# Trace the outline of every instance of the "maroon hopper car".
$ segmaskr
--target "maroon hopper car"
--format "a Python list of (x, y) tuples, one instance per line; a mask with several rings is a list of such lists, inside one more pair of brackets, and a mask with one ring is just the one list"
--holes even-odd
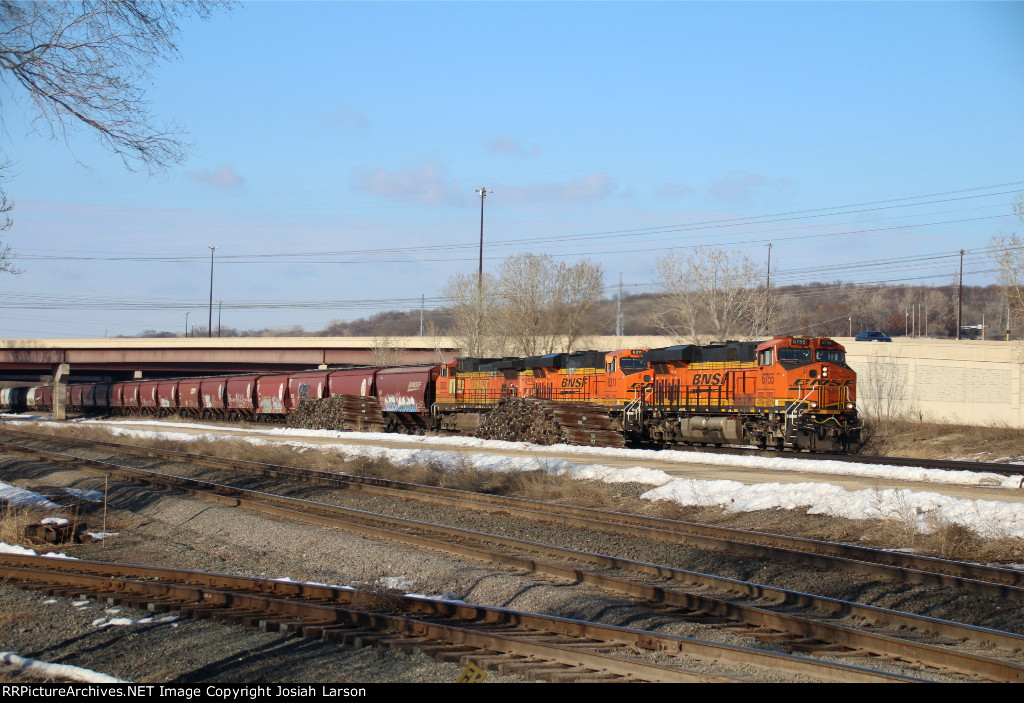
[(226, 396), (228, 415), (244, 419), (254, 419), (255, 415), (254, 395), (255, 387), (260, 375), (249, 375), (228, 377), (226, 381)]
[(228, 414), (228, 408), (226, 394), (227, 377), (214, 377), (201, 379), (200, 390), (201, 401), (200, 416), (225, 419)]

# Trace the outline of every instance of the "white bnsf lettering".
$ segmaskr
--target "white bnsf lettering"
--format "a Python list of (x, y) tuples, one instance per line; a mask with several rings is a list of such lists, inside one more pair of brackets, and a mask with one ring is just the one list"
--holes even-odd
[(418, 381), (413, 381), (408, 384), (407, 392), (412, 392), (419, 389), (422, 385), (422, 382)]

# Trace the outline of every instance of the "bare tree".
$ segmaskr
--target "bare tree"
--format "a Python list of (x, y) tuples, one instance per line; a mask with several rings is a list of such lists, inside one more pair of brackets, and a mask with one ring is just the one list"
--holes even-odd
[(908, 372), (907, 365), (890, 357), (878, 356), (865, 363), (858, 369), (857, 396), (858, 405), (866, 415), (876, 420), (889, 420), (906, 415), (912, 410), (907, 397), (907, 384)]
[(522, 254), (507, 258), (500, 266), (496, 277), (486, 273), (479, 288), (477, 275), (456, 275), (449, 279), (444, 295), (451, 301), (452, 336), (467, 354), (478, 356), (496, 356), (511, 352), (527, 356), (558, 351), (570, 351), (584, 330), (587, 312), (601, 299), (603, 291), (603, 273), (600, 265), (585, 259), (572, 264), (557, 261), (549, 255)]
[(496, 294), (496, 284), (492, 275), (486, 273), (479, 282), (477, 275), (457, 274), (449, 278), (443, 294), (450, 302), (452, 323), (450, 334), (465, 354), (478, 357), (503, 355), (506, 347), (505, 333), (502, 324), (502, 307)]
[[(13, 265), (13, 255), (10, 246), (0, 242), (0, 272), (5, 272), (15, 274), (22, 272)], [(13, 208), (13, 205), (9, 201), (5, 193), (0, 189), (0, 232), (9, 230), (12, 226), (12, 222), (8, 214)]]
[(570, 352), (584, 330), (584, 326), (587, 314), (602, 298), (604, 289), (604, 274), (600, 265), (588, 259), (584, 259), (570, 265), (562, 262), (557, 273), (559, 282), (557, 294), (552, 307), (552, 313), (565, 340), (564, 351)]
[(371, 364), (374, 366), (391, 366), (397, 364), (401, 357), (401, 350), (397, 347), (394, 339), (385, 333), (375, 335), (373, 341), (371, 349)]
[[(120, 157), (129, 170), (144, 168), (152, 173), (181, 162), (188, 150), (175, 127), (158, 127), (150, 113), (144, 87), (150, 82), (150, 70), (158, 61), (176, 59), (180, 20), (189, 16), (208, 17), (213, 7), (228, 5), (194, 0), (173, 2), (122, 0), (23, 2), (7, 0), (0, 2), (0, 78), (11, 90), (12, 95), (26, 105), (34, 130), (51, 138), (68, 140), (71, 130), (84, 126), (101, 144)], [(0, 270), (10, 270), (10, 249), (0, 248)], [(4, 196), (1, 204), (9, 211), (9, 204)]]
[(763, 301), (764, 291), (758, 288), (761, 272), (758, 265), (739, 251), (727, 251), (714, 247), (699, 247), (686, 255), (671, 252), (656, 262), (656, 270), (662, 289), (662, 302), (652, 315), (654, 321), (659, 327), (680, 340), (700, 344), (710, 341), (749, 336), (760, 332), (764, 325), (763, 317), (766, 313)]
[(497, 290), (503, 305), (502, 323), (514, 351), (526, 356), (532, 356), (551, 349), (557, 332), (550, 315), (550, 308), (557, 294), (558, 282), (553, 274), (554, 262), (550, 256), (537, 256), (530, 253), (506, 258), (498, 271)]
[(547, 255), (523, 254), (507, 258), (503, 263), (498, 273), (498, 293), (501, 299), (503, 311), (502, 317), (508, 339), (515, 352), (528, 356), (559, 351), (570, 351), (580, 335), (587, 312), (600, 300), (603, 293), (603, 272), (600, 265), (585, 258), (571, 265)]
[[(1011, 327), (1019, 330), (1024, 322), (1024, 243), (1016, 233), (993, 237), (990, 243), (990, 255), (1000, 269), (1000, 284), (1004, 287)], [(1024, 194), (1018, 194), (1014, 203), (1014, 211), (1020, 223), (1024, 226)]]

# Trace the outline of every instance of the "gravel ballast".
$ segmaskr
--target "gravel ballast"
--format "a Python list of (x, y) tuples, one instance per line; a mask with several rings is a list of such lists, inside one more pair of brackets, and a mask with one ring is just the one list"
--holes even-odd
[[(588, 619), (749, 646), (752, 640), (713, 627), (685, 622), (592, 589), (494, 570), (481, 564), (320, 528), (287, 523), (181, 496), (112, 483), (108, 521), (119, 534), (100, 543), (60, 548), (75, 557), (387, 589), (461, 599), (467, 602)], [(138, 681), (307, 681), (312, 682), (455, 681), (463, 667), (393, 652), (360, 650), (204, 622), (180, 621), (173, 623), (102, 627), (90, 624), (104, 615), (102, 605), (71, 606), (65, 601), (40, 606), (38, 595), (6, 587), (0, 590), (0, 601), (11, 622), (0, 623), (2, 633), (13, 627), (9, 648), (24, 656), (84, 666)], [(730, 557), (712, 552), (572, 530), (564, 526), (523, 521), (340, 490), (292, 488), (292, 495), (541, 542), (557, 543), (598, 552), (851, 599), (885, 607), (889, 602), (907, 610), (1020, 632), (1020, 609), (963, 594), (855, 579), (847, 575)], [(62, 494), (64, 486), (102, 491), (103, 480), (4, 456), (0, 468), (8, 482), (43, 493)], [(120, 456), (119, 461), (187, 475), (189, 468)], [(733, 673), (761, 680), (795, 680), (759, 670)], [(236, 478), (233, 482), (269, 490), (280, 487), (265, 480)], [(194, 469), (190, 472), (224, 482), (223, 473)], [(77, 609), (50, 620), (48, 615), (70, 607)], [(489, 673), (489, 681), (521, 681)], [(36, 614), (28, 625), (18, 612)], [(180, 633), (189, 633), (180, 642), (166, 643)], [(95, 512), (88, 517), (93, 528), (99, 529)], [(90, 619), (80, 613), (82, 608), (93, 608)], [(135, 651), (154, 651), (151, 660)]]

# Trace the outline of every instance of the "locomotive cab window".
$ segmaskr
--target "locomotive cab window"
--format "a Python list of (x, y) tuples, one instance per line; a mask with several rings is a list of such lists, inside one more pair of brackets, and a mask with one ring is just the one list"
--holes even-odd
[(797, 362), (807, 362), (811, 361), (811, 349), (780, 348), (778, 357), (780, 361)]
[(761, 350), (758, 354), (758, 364), (761, 366), (771, 366), (773, 363), (774, 349), (767, 349)]
[(815, 357), (817, 361), (839, 363), (844, 362), (844, 352), (837, 350), (830, 350), (818, 349)]
[(648, 362), (642, 359), (627, 357), (622, 357), (620, 360), (620, 368), (623, 373), (627, 375), (647, 370), (649, 367)]

